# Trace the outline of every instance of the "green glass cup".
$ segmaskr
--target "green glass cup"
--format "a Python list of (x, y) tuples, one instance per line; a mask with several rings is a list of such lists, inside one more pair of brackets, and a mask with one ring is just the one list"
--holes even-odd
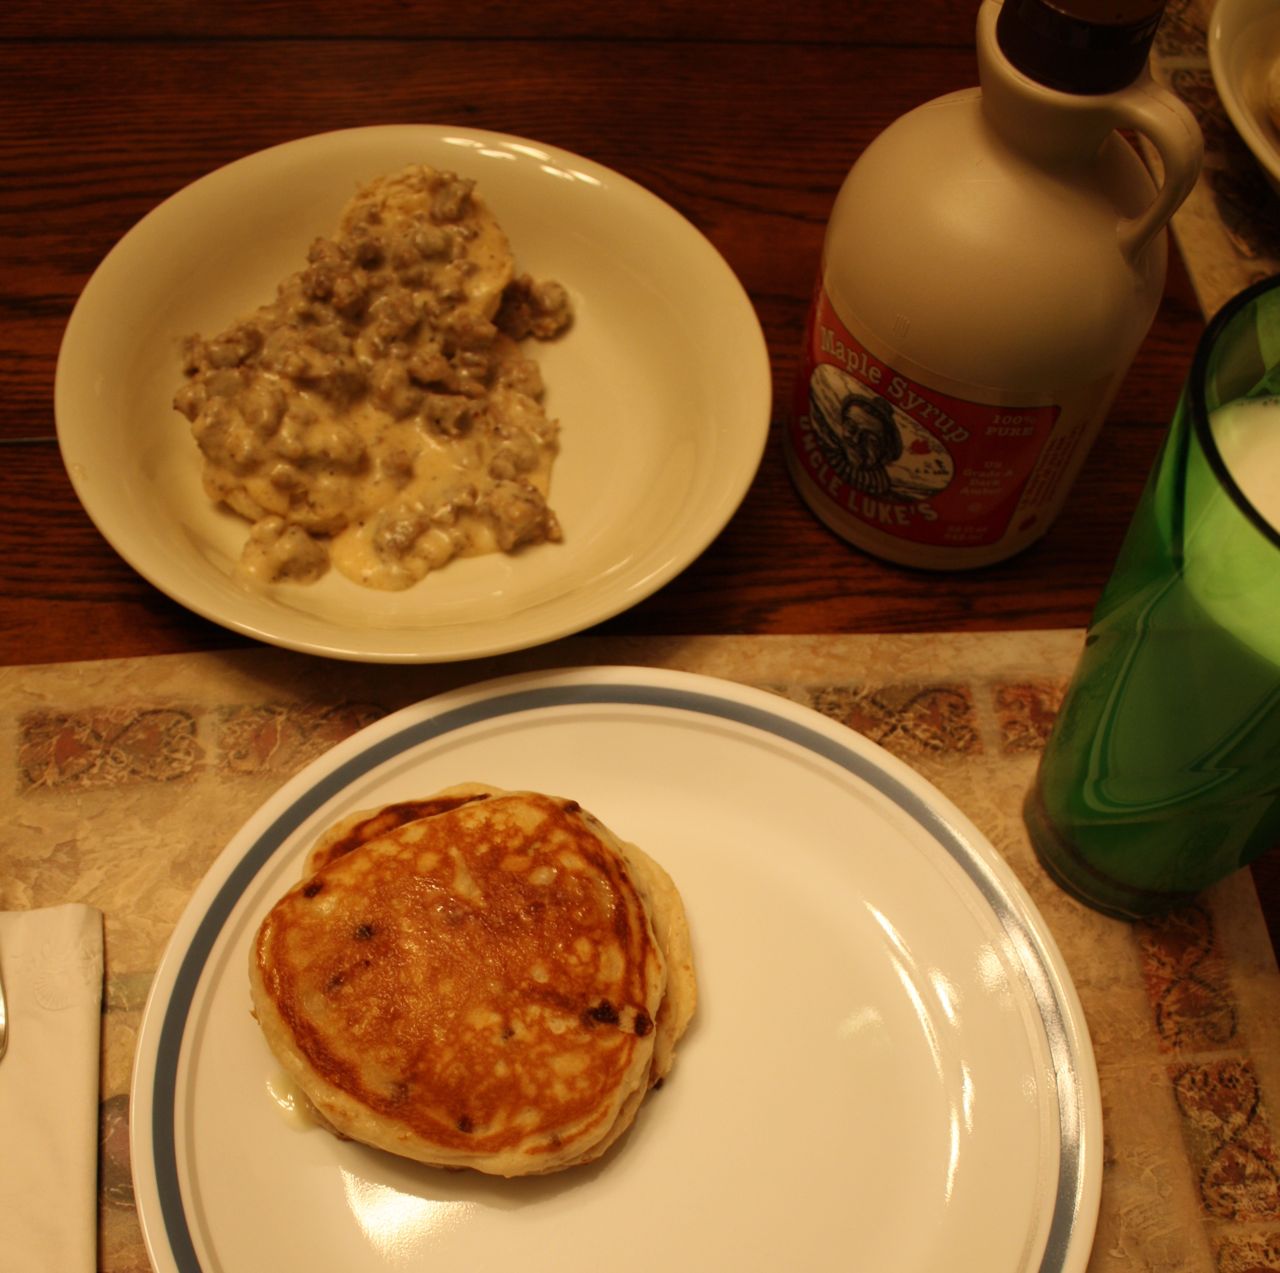
[(1104, 913), (1134, 918), (1160, 913), (1183, 903), (1280, 842), (1280, 392), (1280, 275), (1249, 288), (1224, 306), (1203, 334), (1176, 413), (1090, 624), (1083, 651), (1023, 809), (1033, 847), (1047, 871), (1065, 890)]

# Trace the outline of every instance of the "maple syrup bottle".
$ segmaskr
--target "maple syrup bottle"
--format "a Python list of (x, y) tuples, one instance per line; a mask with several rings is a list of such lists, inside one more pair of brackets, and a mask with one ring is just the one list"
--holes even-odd
[[(1195, 183), (1204, 149), (1197, 123), (1182, 102), (1152, 81), (1146, 62), (1164, 1), (1142, 0), (984, 0), (977, 19), (979, 87), (933, 100), (897, 120), (864, 150), (839, 191), (827, 231), (787, 438), (787, 461), (798, 489), (822, 521), (855, 546), (898, 564), (931, 569), (977, 568), (1012, 556), (1042, 535), (1058, 513), (1157, 309), (1166, 279), (1166, 223)], [(1120, 130), (1146, 137), (1160, 157), (1155, 178)]]

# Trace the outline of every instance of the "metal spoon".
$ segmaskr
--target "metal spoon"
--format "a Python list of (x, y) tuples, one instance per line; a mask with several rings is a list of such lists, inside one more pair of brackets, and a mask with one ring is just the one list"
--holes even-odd
[(8, 1043), (8, 1021), (7, 1008), (2, 977), (0, 977), (0, 1059), (4, 1058)]

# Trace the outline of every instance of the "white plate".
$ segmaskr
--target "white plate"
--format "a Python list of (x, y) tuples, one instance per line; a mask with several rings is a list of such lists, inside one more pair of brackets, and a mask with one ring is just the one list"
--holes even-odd
[[(1096, 1072), (1076, 994), (1048, 931), (1009, 869), (963, 815), (909, 769), (861, 737), (779, 697), (702, 676), (598, 667), (492, 682), (411, 707), (352, 737), (292, 781), (240, 831), (191, 900), (161, 965), (140, 1032), (132, 1098), (132, 1153), (137, 1204), (156, 1269), (253, 1273), (265, 1269), (451, 1269), (650, 1273), (656, 1268), (934, 1273), (940, 1269), (982, 1269), (984, 1273), (1083, 1273), (1092, 1241), (1101, 1181), (1101, 1114)], [(268, 1094), (277, 1069), (248, 1011), (247, 958), (252, 935), (269, 906), (294, 881), (313, 835), (348, 810), (422, 794), (465, 779), (569, 795), (656, 856), (673, 874), (691, 915), (700, 1005), (669, 1082), (647, 1102), (630, 1133), (601, 1163), (546, 1178), (510, 1181), (426, 1169), (289, 1122)]]
[(1267, 104), (1267, 80), (1270, 70), (1280, 59), (1280, 4), (1275, 0), (1217, 0), (1211, 15), (1207, 35), (1207, 46), (1212, 78), (1229, 119), (1258, 162), (1273, 187), (1280, 193), (1280, 135), (1270, 117)]
[[(135, 569), (172, 598), (208, 618), (263, 641), (325, 655), (364, 661), (431, 662), (486, 655), (538, 644), (589, 626), (633, 605), (667, 582), (703, 551), (737, 509), (760, 463), (771, 412), (771, 380), (764, 338), (750, 301), (724, 259), (691, 224), (650, 192), (599, 164), (537, 142), (462, 128), (406, 125), (340, 131), (288, 143), (232, 163), (173, 195), (124, 236), (90, 279), (68, 323), (56, 371), (55, 408), (64, 461), (81, 502), (106, 538)], [(248, 523), (213, 506), (200, 489), (200, 459), (186, 421), (170, 405), (181, 380), (180, 341), (192, 332), (213, 333), (274, 295), (276, 283), (303, 265), (310, 241), (331, 231), (356, 184), (418, 161), (473, 177), (511, 240), (519, 269), (564, 283), (575, 305), (576, 325), (559, 341), (535, 346), (547, 386), (547, 411), (562, 422), (561, 445), (550, 496), (565, 532), (564, 543), (456, 561), (406, 592), (386, 593), (360, 587), (333, 571), (316, 585), (252, 588), (233, 572)]]

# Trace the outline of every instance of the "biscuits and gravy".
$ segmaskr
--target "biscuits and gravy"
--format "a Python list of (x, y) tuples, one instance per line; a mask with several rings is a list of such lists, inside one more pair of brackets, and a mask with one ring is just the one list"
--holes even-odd
[(263, 582), (312, 582), (332, 565), (355, 582), (380, 589), (405, 589), (457, 556), (515, 549), (562, 537), (547, 499), (559, 425), (544, 413), (541, 371), (518, 344), (527, 337), (550, 340), (571, 322), (569, 298), (562, 286), (517, 274), (508, 239), (469, 179), (417, 165), (363, 186), (345, 207), (336, 235), (313, 243), (305, 267), (280, 283), (275, 299), (212, 338), (190, 336), (184, 350), (185, 381), (173, 404), (189, 421), (202, 456), (205, 493), (252, 523), (240, 568)]

